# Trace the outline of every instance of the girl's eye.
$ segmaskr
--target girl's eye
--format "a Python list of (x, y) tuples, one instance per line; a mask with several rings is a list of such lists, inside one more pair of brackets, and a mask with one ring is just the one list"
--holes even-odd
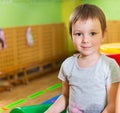
[(90, 36), (92, 36), (96, 35), (96, 32), (92, 32), (91, 31)]
[(75, 35), (80, 36), (81, 36), (81, 33), (75, 33)]

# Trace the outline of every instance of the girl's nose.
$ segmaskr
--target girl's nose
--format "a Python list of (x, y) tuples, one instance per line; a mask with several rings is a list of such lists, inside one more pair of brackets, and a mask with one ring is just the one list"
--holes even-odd
[(85, 35), (82, 37), (82, 42), (84, 43), (88, 43), (89, 41), (89, 36)]

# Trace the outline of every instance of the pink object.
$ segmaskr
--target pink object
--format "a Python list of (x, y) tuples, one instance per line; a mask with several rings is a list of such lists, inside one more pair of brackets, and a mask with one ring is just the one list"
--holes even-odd
[(1, 28), (0, 30), (0, 37), (3, 41), (4, 45), (4, 48), (6, 48), (6, 43), (5, 39), (4, 32)]
[(33, 37), (31, 32), (31, 28), (29, 27), (28, 26), (26, 34), (27, 44), (30, 46), (34, 45), (33, 44)]
[(72, 103), (71, 112), (72, 113), (82, 113), (78, 106), (74, 103)]

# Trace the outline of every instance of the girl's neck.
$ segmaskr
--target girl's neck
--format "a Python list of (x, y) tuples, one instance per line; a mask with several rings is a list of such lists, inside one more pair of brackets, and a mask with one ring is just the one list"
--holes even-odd
[(85, 68), (89, 67), (93, 65), (97, 62), (100, 57), (100, 54), (97, 54), (88, 56), (84, 56), (80, 54), (79, 53), (77, 61), (79, 66), (83, 68)]

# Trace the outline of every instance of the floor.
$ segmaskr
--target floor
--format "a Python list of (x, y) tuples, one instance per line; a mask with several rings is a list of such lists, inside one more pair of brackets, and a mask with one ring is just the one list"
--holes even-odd
[(18, 85), (13, 87), (11, 91), (5, 91), (0, 93), (0, 113), (9, 113), (11, 110), (12, 109), (19, 106), (27, 106), (32, 105), (39, 104), (50, 98), (55, 96), (59, 94), (60, 94), (61, 90), (61, 81), (57, 78), (58, 74), (58, 71), (54, 71), (56, 72), (52, 72), (48, 74), (40, 75), (40, 77), (30, 81), (27, 85), (21, 84), (23, 85)]

